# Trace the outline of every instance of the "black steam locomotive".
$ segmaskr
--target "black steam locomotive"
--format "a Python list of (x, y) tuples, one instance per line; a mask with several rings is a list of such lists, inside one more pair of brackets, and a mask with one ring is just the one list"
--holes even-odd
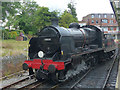
[(110, 35), (105, 35), (102, 30), (102, 29), (96, 26), (88, 25), (81, 27), (80, 26), (78, 23), (74, 23), (70, 24), (69, 28), (67, 28), (59, 27), (55, 22), (53, 25), (44, 27), (38, 34), (38, 36), (36, 37), (31, 38), (30, 42), (29, 43), (30, 45), (29, 50), (29, 54), (30, 60), (26, 60), (23, 65), (23, 69), (25, 70), (29, 69), (29, 73), (30, 75), (34, 73), (33, 70), (34, 69), (36, 74), (36, 78), (40, 81), (44, 79), (48, 79), (48, 78), (56, 82), (57, 81), (63, 81), (70, 77), (71, 75), (75, 75), (85, 70), (86, 70), (92, 66), (96, 65), (98, 62), (104, 59), (109, 58), (113, 55), (114, 51), (116, 48), (114, 41)]

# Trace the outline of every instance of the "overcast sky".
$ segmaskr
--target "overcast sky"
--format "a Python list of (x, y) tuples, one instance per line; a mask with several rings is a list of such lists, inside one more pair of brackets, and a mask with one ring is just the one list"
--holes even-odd
[[(78, 20), (82, 20), (82, 17), (86, 16), (87, 14), (96, 13), (113, 13), (113, 11), (110, 4), (109, 0), (72, 0), (73, 1), (77, 4), (75, 4), (77, 14)], [(57, 10), (63, 12), (66, 8), (67, 10), (67, 5), (71, 0), (34, 0), (41, 6), (49, 7), (50, 9), (50, 11)]]

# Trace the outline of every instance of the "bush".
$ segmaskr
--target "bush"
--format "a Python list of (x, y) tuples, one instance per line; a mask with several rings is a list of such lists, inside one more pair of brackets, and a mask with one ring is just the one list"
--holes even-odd
[(31, 30), (30, 32), (29, 30), (28, 35), (33, 35), (34, 34)]
[(16, 39), (16, 38), (18, 35), (16, 31), (13, 31), (9, 32), (9, 38), (12, 39)]
[(10, 31), (7, 29), (3, 30), (2, 31), (2, 39), (17, 39), (15, 38), (21, 34), (19, 33), (23, 33), (25, 35), (24, 31), (22, 30), (12, 30)]
[(2, 39), (8, 39), (9, 37), (9, 32), (6, 30), (2, 30)]
[(32, 37), (32, 35), (27, 35), (28, 39), (31, 39)]
[(26, 33), (22, 30), (17, 30), (17, 33), (20, 34), (22, 32), (24, 34)]

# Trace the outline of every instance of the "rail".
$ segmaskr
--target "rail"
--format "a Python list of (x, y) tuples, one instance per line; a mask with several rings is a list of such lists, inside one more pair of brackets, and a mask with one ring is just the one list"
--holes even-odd
[(105, 89), (107, 82), (109, 79), (111, 73), (116, 60), (118, 52), (118, 50), (117, 50), (114, 57), (113, 61), (110, 67), (107, 75), (105, 81), (103, 85), (102, 90), (106, 90)]
[(10, 88), (12, 86), (24, 81), (29, 79), (29, 78), (34, 76), (35, 75), (31, 75), (26, 77), (25, 78), (12, 83), (1, 88), (3, 89)]

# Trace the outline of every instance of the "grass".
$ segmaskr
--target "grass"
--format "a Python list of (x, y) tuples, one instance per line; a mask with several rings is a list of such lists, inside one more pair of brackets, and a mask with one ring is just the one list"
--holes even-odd
[(14, 73), (18, 72), (23, 70), (22, 67), (23, 62), (21, 62), (23, 61), (19, 62), (18, 61), (17, 66), (12, 63), (8, 63), (4, 66), (6, 67), (5, 72), (3, 69), (2, 72), (2, 77), (7, 76)]
[[(28, 55), (28, 47), (29, 41), (23, 41), (9, 40), (2, 40), (2, 42), (0, 42), (0, 52), (2, 49), (2, 53), (1, 51), (0, 56), (4, 57), (5, 56), (14, 56), (18, 55), (23, 54), (26, 56)], [(4, 69), (6, 70), (2, 70), (2, 76), (6, 76), (11, 74), (22, 70), (22, 68), (23, 60), (19, 61), (15, 61), (17, 62), (15, 66), (13, 63), (14, 62), (8, 63), (5, 64), (5, 68)]]
[(1, 54), (2, 57), (7, 56), (13, 56), (23, 54), (27, 56), (28, 45), (29, 41), (23, 41), (9, 40), (3, 40), (1, 45), (0, 43), (0, 47), (2, 47), (2, 54), (1, 52), (2, 56)]

